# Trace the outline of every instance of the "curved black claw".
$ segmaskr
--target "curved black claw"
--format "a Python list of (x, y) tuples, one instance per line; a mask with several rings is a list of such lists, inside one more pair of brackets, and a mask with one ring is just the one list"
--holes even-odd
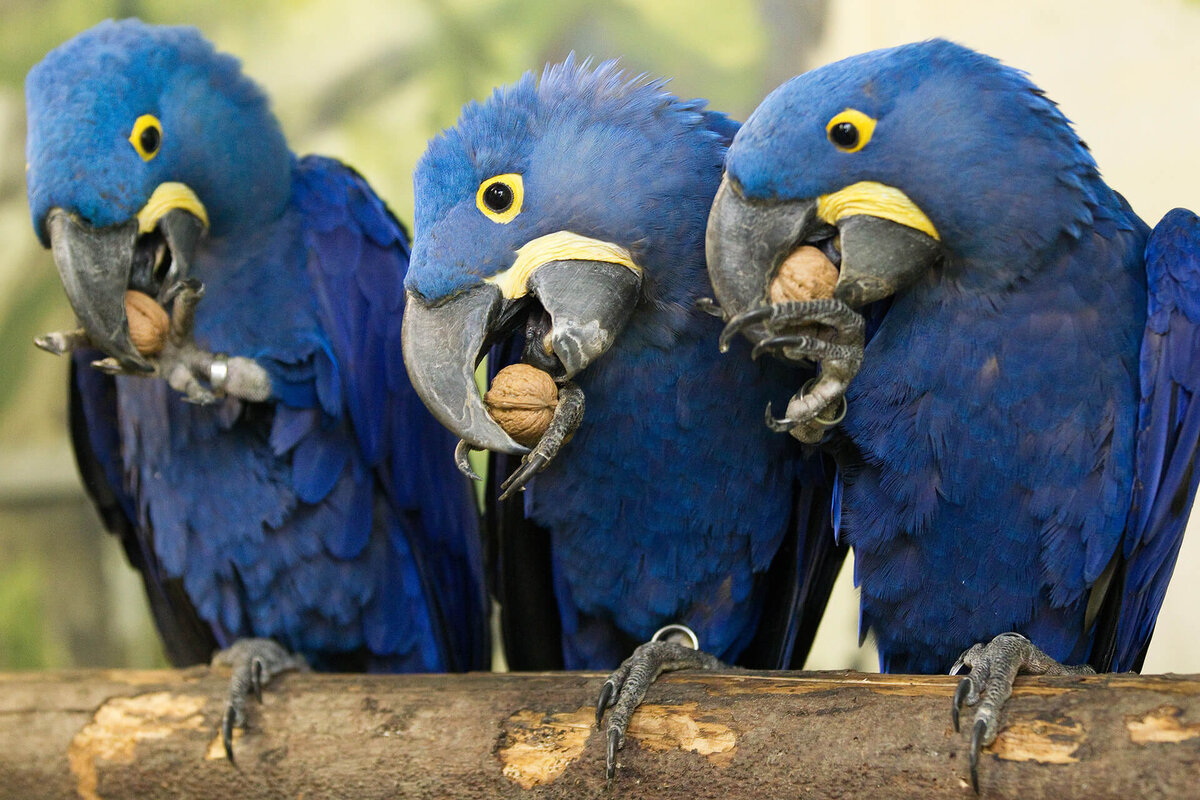
[(482, 481), (482, 478), (476, 473), (471, 464), (468, 456), (470, 452), (476, 449), (471, 446), (464, 440), (460, 439), (455, 449), (454, 456), (455, 462), (457, 467), (460, 472), (473, 481)]
[(38, 348), (55, 355), (63, 355), (74, 350), (91, 345), (91, 339), (82, 327), (74, 330), (50, 332), (34, 338), (34, 343)]
[(120, 363), (116, 358), (107, 357), (90, 362), (92, 367), (106, 374), (113, 375), (121, 375), (126, 373), (126, 369)]
[(971, 685), (970, 679), (964, 677), (958, 684), (954, 696), (952, 710), (952, 721), (955, 732), (960, 732), (960, 711), (964, 704), (968, 695)]
[(607, 747), (606, 758), (606, 778), (610, 783), (615, 775), (617, 752), (623, 748), (627, 729), (633, 714), (644, 698), (648, 689), (662, 672), (690, 669), (719, 670), (727, 667), (712, 655), (675, 642), (652, 641), (640, 645), (606, 680), (601, 690), (597, 704), (597, 727), (601, 726), (605, 709), (611, 707), (606, 734)]
[(696, 300), (696, 307), (703, 312), (720, 319), (724, 321), (729, 320), (726, 312), (719, 306), (713, 298), (703, 297)]
[(568, 381), (560, 385), (558, 400), (551, 423), (531, 451), (524, 456), (520, 465), (501, 485), (500, 500), (505, 500), (522, 490), (533, 477), (550, 463), (565, 443), (569, 441), (583, 419), (585, 404), (583, 391), (575, 384)]
[(611, 786), (611, 782), (615, 776), (616, 768), (616, 752), (624, 746), (624, 734), (614, 727), (610, 727), (607, 732), (606, 737), (607, 742), (606, 753), (606, 784)]
[(235, 712), (234, 708), (231, 703), (226, 708), (223, 714), (221, 732), (223, 745), (226, 757), (229, 763), (236, 765), (232, 747), (233, 732)]
[(978, 719), (974, 722), (969, 758), (969, 767), (972, 787), (976, 794), (979, 794), (978, 763), (984, 738), (987, 734), (987, 724), (983, 719)]
[(598, 728), (602, 723), (604, 712), (612, 704), (616, 690), (616, 686), (610, 676), (602, 687), (596, 706), (595, 722)]
[(765, 410), (765, 423), (770, 430), (777, 433), (786, 433), (799, 424), (800, 420), (787, 417), (777, 418), (773, 415), (773, 407), (771, 402), (768, 403)]
[(1088, 665), (1070, 666), (1061, 664), (1048, 656), (1023, 635), (1011, 632), (999, 635), (990, 642), (975, 644), (961, 655), (950, 670), (950, 674), (957, 674), (965, 667), (970, 670), (956, 688), (951, 713), (955, 729), (959, 730), (960, 709), (965, 706), (977, 707), (972, 732), (971, 749), (969, 758), (972, 786), (979, 793), (978, 764), (981, 750), (994, 742), (999, 731), (999, 713), (1011, 694), (1017, 674), (1052, 675), (1071, 675), (1090, 674), (1095, 671)]
[(230, 763), (236, 764), (232, 745), (234, 728), (246, 726), (245, 706), (247, 697), (251, 694), (261, 703), (263, 689), (275, 675), (292, 670), (307, 670), (308, 666), (303, 656), (291, 653), (270, 638), (238, 639), (231, 647), (214, 654), (212, 662), (214, 666), (228, 666), (232, 668), (228, 702), (222, 718), (221, 733), (226, 757)]
[(718, 339), (718, 347), (720, 352), (727, 352), (733, 339), (736, 335), (752, 325), (765, 322), (773, 318), (777, 313), (778, 305), (765, 305), (738, 314), (728, 320)]
[(194, 311), (195, 306), (205, 293), (205, 287), (202, 281), (195, 278), (188, 278), (174, 283), (164, 291), (159, 301), (164, 306), (174, 300), (181, 295), (185, 295), (186, 312), (190, 313)]

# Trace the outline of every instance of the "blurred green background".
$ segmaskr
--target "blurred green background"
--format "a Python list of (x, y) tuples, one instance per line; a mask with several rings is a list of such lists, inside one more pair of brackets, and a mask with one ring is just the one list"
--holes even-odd
[[(163, 663), (139, 587), (114, 540), (104, 535), (79, 486), (65, 433), (65, 363), (33, 348), (34, 335), (72, 324), (51, 260), (31, 232), (24, 192), (24, 74), (53, 46), (106, 17), (138, 16), (150, 22), (197, 25), (220, 49), (236, 54), (271, 96), (294, 150), (336, 156), (362, 170), (403, 220), (412, 220), (411, 169), (430, 135), (453, 123), (462, 104), (572, 51), (599, 59), (617, 57), (628, 70), (672, 77), (671, 88), (680, 95), (707, 97), (713, 105), (742, 119), (772, 87), (809, 66), (871, 48), (938, 35), (962, 41), (1028, 70), (1079, 125), (1109, 179), (1150, 222), (1174, 205), (1200, 206), (1200, 168), (1189, 161), (1187, 131), (1200, 129), (1200, 109), (1190, 88), (1200, 76), (1200, 9), (1185, 0), (1013, 2), (1002, 5), (911, 0), (719, 0), (555, 0), (270, 0), (240, 4), (190, 1), (0, 0), (0, 374), (0, 669), (70, 666), (143, 666)], [(1200, 671), (1200, 648), (1189, 619), (1200, 572), (1199, 545), (1186, 548), (1147, 667), (1154, 670)], [(856, 598), (845, 579), (826, 619), (810, 666), (874, 668), (874, 657), (856, 644)]]

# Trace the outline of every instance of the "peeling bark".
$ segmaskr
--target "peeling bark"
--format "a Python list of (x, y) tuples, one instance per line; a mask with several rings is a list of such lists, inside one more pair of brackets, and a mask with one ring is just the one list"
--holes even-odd
[[(710, 798), (850, 797), (970, 798), (966, 756), (969, 735), (952, 732), (949, 710), (956, 679), (938, 676), (887, 676), (852, 673), (678, 673), (659, 680), (632, 722), (614, 787), (605, 793), (603, 739), (594, 729), (592, 704), (603, 677), (582, 673), (433, 676), (345, 676), (296, 674), (273, 681), (261, 705), (251, 704), (251, 729), (236, 737), (237, 767), (225, 761), (217, 730), (226, 695), (227, 675), (199, 668), (185, 671), (90, 671), (0, 675), (0, 796), (18, 798), (280, 798), (607, 797)], [(1004, 728), (980, 761), (983, 797), (1194, 797), (1200, 780), (1200, 678), (1126, 675), (1021, 678), (1004, 716)]]

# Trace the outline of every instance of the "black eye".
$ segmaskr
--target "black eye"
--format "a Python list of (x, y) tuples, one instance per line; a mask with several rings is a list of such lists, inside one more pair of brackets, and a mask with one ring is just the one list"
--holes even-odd
[(853, 123), (847, 122), (841, 122), (834, 125), (830, 128), (828, 133), (830, 141), (839, 147), (845, 149), (852, 149), (859, 143), (859, 132), (857, 127)]
[(139, 142), (143, 153), (147, 156), (151, 155), (157, 151), (161, 142), (161, 134), (158, 128), (153, 126), (148, 126), (140, 133)]
[(503, 213), (513, 205), (514, 195), (512, 188), (505, 183), (497, 182), (490, 185), (484, 190), (482, 199), (485, 205), (492, 211), (496, 213)]

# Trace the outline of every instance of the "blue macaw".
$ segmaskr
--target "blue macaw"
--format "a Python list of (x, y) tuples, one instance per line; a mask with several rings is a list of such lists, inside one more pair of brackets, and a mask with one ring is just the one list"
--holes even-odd
[[(360, 175), (335, 160), (292, 155), (261, 91), (194, 29), (152, 26), (129, 20), (102, 23), (53, 50), (28, 75), (28, 195), (36, 234), (50, 247), (81, 329), (44, 338), (43, 347), (72, 353), (71, 429), (80, 468), (91, 495), (143, 577), (168, 655), (178, 665), (194, 663), (247, 637), (263, 637), (233, 651), (235, 690), (225, 727), (241, 720), (246, 687), (258, 688), (276, 668), (298, 663), (277, 646), (296, 652), (315, 668), (422, 672), (487, 668), (490, 657), (478, 517), (469, 486), (452, 461), (453, 438), (427, 413), (406, 377), (399, 342), (408, 251), (405, 231)], [(129, 288), (171, 307), (169, 336), (160, 354), (145, 355), (133, 346), (123, 302)], [(88, 365), (101, 354), (109, 374)]]
[[(662, 82), (628, 77), (609, 62), (594, 69), (571, 58), (465, 107), (456, 126), (433, 140), (415, 170), (416, 228), (405, 318), (404, 356), (415, 386), (432, 411), (471, 448), (525, 457), (503, 487), (507, 495), (527, 485), (523, 499), (498, 504), (493, 521), (507, 652), (518, 668), (610, 669), (664, 625), (686, 625), (709, 655), (667, 641), (644, 645), (605, 685), (597, 711), (616, 703), (608, 728), (610, 777), (629, 714), (661, 669), (716, 666), (716, 658), (772, 668), (802, 663), (840, 559), (830, 532), (829, 488), (822, 488), (822, 464), (805, 460), (797, 444), (761, 428), (761, 404), (787, 396), (800, 372), (777, 362), (754, 369), (708, 356), (721, 325), (696, 305), (709, 290), (703, 257), (706, 216), (736, 124), (697, 100), (683, 101), (665, 92)], [(551, 373), (561, 388), (551, 427), (530, 450), (514, 441), (489, 415), (472, 381), (476, 363), (492, 343)]]
[[(712, 209), (708, 234), (709, 268), (718, 302), (733, 317), (726, 335), (742, 330), (764, 350), (823, 365), (818, 385), (795, 396), (779, 425), (811, 441), (827, 426), (813, 426), (814, 413), (833, 418), (844, 401), (846, 419), (827, 436), (841, 468), (840, 535), (855, 548), (863, 631), (874, 630), (884, 671), (931, 672), (970, 666), (955, 703), (980, 704), (973, 733), (972, 777), (980, 746), (991, 742), (1016, 669), (1059, 672), (1063, 661), (1105, 671), (1137, 669), (1142, 663), (1200, 478), (1193, 470), (1200, 416), (1192, 398), (1200, 385), (1200, 225), (1192, 212), (1173, 210), (1152, 232), (1102, 179), (1088, 150), (1056, 107), (1023, 73), (957, 44), (936, 40), (855, 56), (795, 78), (774, 91), (749, 118), (730, 149), (724, 182)], [(765, 301), (778, 264), (799, 244), (829, 252), (841, 271), (832, 299), (773, 305)], [(846, 340), (854, 308), (880, 321), (866, 348)]]

